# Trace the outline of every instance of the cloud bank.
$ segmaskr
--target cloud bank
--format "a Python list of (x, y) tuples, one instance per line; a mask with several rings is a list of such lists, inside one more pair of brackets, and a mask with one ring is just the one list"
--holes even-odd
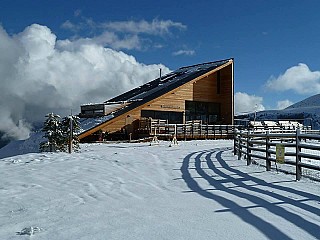
[(270, 90), (281, 91), (293, 90), (295, 92), (299, 94), (307, 95), (314, 94), (318, 94), (320, 91), (320, 71), (311, 71), (307, 65), (303, 63), (301, 63), (296, 66), (294, 66), (286, 70), (284, 74), (282, 74), (276, 78), (272, 76), (268, 81), (266, 85)]
[(5, 132), (6, 136), (18, 139), (23, 139), (29, 136), (30, 123), (43, 120), (44, 115), (49, 112), (54, 112), (64, 115), (69, 114), (71, 109), (78, 114), (80, 104), (92, 102), (101, 102), (153, 79), (158, 76), (160, 67), (165, 74), (169, 69), (161, 64), (147, 65), (137, 62), (135, 58), (122, 52), (103, 47), (99, 42), (87, 41), (58, 40), (48, 27), (34, 24), (18, 34), (11, 36), (0, 26), (0, 74), (1, 84), (0, 107), (0, 131)]
[(250, 95), (246, 93), (241, 92), (237, 92), (234, 96), (235, 112), (236, 115), (241, 114), (250, 113), (256, 111), (261, 111), (265, 110), (265, 108), (262, 103), (263, 102), (263, 98), (258, 96), (252, 95)]

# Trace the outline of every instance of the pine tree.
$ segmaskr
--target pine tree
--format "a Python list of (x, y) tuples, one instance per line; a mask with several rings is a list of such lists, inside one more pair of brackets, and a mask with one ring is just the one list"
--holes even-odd
[(61, 150), (61, 146), (63, 141), (63, 135), (61, 129), (61, 127), (60, 116), (53, 113), (50, 113), (46, 115), (46, 121), (45, 119), (44, 126), (41, 132), (45, 132), (43, 137), (47, 139), (47, 141), (41, 142), (40, 145), (40, 151), (46, 151), (53, 152), (59, 150)]
[[(60, 116), (52, 113), (46, 114), (46, 118), (43, 129), (41, 130), (45, 133), (43, 137), (48, 140), (40, 143), (40, 151), (46, 151), (53, 152), (58, 151), (63, 152), (67, 152), (70, 141), (71, 131), (71, 125), (72, 127), (72, 143), (74, 150), (78, 151), (80, 147), (79, 144), (79, 139), (77, 135), (80, 130), (79, 117), (75, 116), (71, 116), (65, 117), (60, 122)], [(72, 120), (72, 125), (71, 123)]]
[[(64, 142), (64, 151), (67, 151), (68, 145), (70, 140), (71, 130), (71, 125), (72, 127), (72, 144), (75, 151), (79, 150), (80, 146), (79, 145), (79, 139), (77, 135), (78, 134), (80, 130), (79, 117), (77, 116), (71, 115), (73, 116), (64, 117), (61, 123), (61, 129), (63, 134)], [(71, 124), (70, 120), (71, 122), (72, 120), (72, 126)]]

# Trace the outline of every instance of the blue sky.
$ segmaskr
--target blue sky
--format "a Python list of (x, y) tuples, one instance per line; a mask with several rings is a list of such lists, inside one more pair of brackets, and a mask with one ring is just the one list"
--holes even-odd
[[(320, 40), (320, 1), (316, 0), (299, 1), (295, 0), (242, 0), (206, 1), (202, 0), (194, 1), (108, 1), (104, 0), (88, 1), (82, 0), (62, 1), (58, 0), (52, 1), (35, 0), (31, 1), (4, 0), (0, 1), (0, 22), (4, 32), (12, 41), (26, 34), (26, 28), (35, 24), (47, 27), (56, 39), (56, 47), (60, 45), (60, 50), (66, 48), (70, 51), (71, 47), (66, 41), (72, 42), (73, 49), (89, 42), (135, 57), (138, 63), (155, 66), (161, 64), (172, 70), (182, 66), (229, 58), (235, 58), (235, 89), (237, 102), (241, 103), (240, 112), (251, 111), (255, 108), (275, 109), (301, 100), (309, 96), (319, 93), (320, 89), (320, 68), (319, 64)], [(34, 34), (40, 34), (28, 29)]]

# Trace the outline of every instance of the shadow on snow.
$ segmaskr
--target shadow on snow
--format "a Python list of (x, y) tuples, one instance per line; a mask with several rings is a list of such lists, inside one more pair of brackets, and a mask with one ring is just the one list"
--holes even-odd
[[(278, 182), (270, 183), (237, 170), (227, 164), (228, 160), (224, 160), (222, 153), (226, 151), (231, 151), (227, 148), (223, 149), (215, 149), (208, 151), (195, 152), (188, 155), (184, 158), (180, 171), (182, 172), (182, 178), (186, 183), (190, 190), (185, 192), (196, 192), (202, 196), (215, 201), (226, 208), (215, 212), (231, 212), (240, 218), (245, 222), (253, 226), (270, 239), (292, 239), (284, 233), (278, 228), (269, 222), (251, 213), (248, 209), (255, 208), (263, 208), (269, 212), (290, 222), (299, 228), (303, 229), (316, 238), (320, 240), (320, 233), (318, 225), (308, 221), (300, 216), (285, 209), (280, 206), (282, 204), (290, 205), (310, 212), (316, 215), (320, 216), (320, 210), (303, 202), (312, 200), (320, 201), (319, 196), (282, 186), (273, 184)], [(241, 206), (234, 201), (214, 193), (214, 190), (220, 190), (239, 198), (246, 199), (255, 205), (246, 207)], [(306, 198), (302, 200), (297, 200), (278, 194), (272, 190), (278, 190), (300, 196)], [(214, 188), (202, 189), (196, 180), (200, 178), (205, 180)], [(269, 196), (279, 201), (273, 203), (267, 201)], [(191, 176), (190, 170), (196, 170), (198, 176)], [(223, 186), (224, 183), (231, 183), (235, 186), (229, 187)], [(219, 169), (227, 170), (230, 174), (225, 173)], [(208, 169), (213, 172), (213, 175), (207, 173)], [(267, 187), (268, 191), (257, 187)], [(254, 184), (246, 184), (245, 181), (250, 181)], [(200, 165), (206, 164), (205, 169)], [(242, 192), (241, 189), (246, 189), (246, 192)], [(215, 179), (216, 176), (220, 179)], [(252, 192), (253, 194), (247, 192)]]

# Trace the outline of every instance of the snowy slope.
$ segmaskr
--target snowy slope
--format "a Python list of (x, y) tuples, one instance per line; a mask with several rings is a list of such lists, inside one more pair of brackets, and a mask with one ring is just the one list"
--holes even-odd
[(81, 153), (33, 153), (1, 159), (0, 164), (0, 239), (30, 239), (29, 233), (35, 232), (31, 239), (154, 239), (312, 239), (320, 239), (320, 190), (319, 183), (304, 179), (299, 182), (294, 181), (294, 176), (267, 172), (257, 165), (247, 166), (244, 160), (236, 160), (231, 151), (233, 141), (221, 140), (219, 141), (200, 141), (180, 142), (178, 147), (168, 147), (168, 142), (162, 142), (158, 145), (151, 146), (147, 143), (98, 144), (82, 145)]
[(43, 137), (43, 133), (41, 132), (34, 132), (32, 133), (31, 133), (29, 138), (25, 140), (20, 140), (12, 141), (2, 148), (0, 150), (0, 159), (2, 158), (31, 153), (38, 153), (39, 151), (39, 145), (42, 141), (46, 141)]
[[(298, 120), (304, 119), (304, 126), (310, 126), (314, 129), (320, 129), (320, 94), (309, 97), (309, 98), (294, 104), (282, 110), (269, 110), (261, 111), (256, 113), (256, 120), (260, 121), (267, 120), (300, 119)], [(254, 113), (244, 115), (236, 116), (237, 119), (247, 119), (254, 120)]]
[(316, 108), (314, 107), (320, 108), (320, 94), (319, 94), (312, 96), (290, 106), (285, 109), (307, 108), (309, 107), (312, 108)]

